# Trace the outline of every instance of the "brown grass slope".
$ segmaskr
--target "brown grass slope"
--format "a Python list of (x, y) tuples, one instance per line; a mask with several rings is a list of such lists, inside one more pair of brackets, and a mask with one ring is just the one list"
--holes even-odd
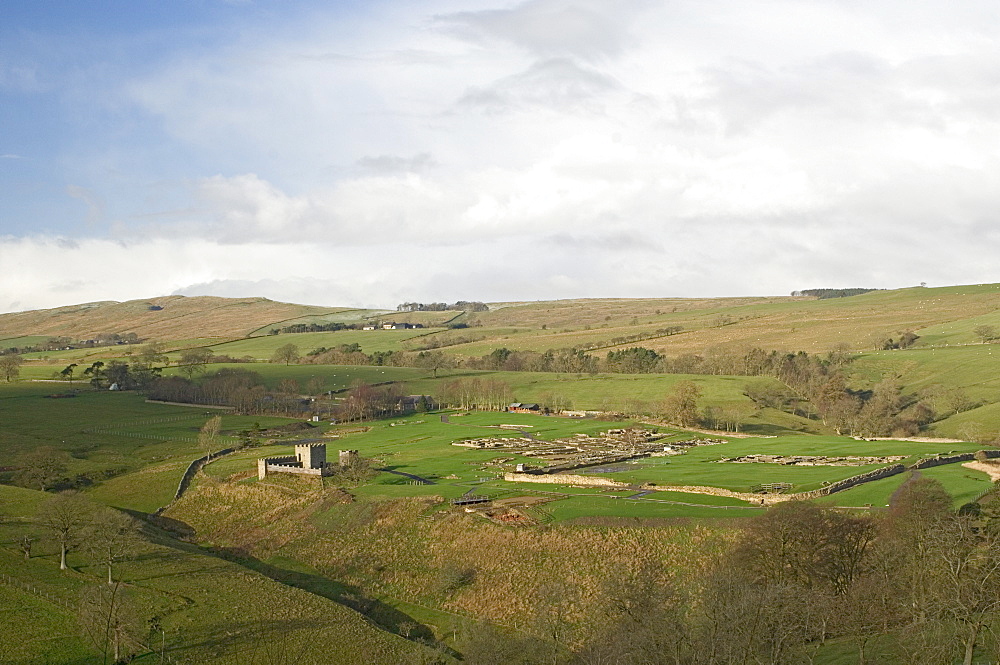
[[(102, 333), (136, 333), (139, 337), (165, 340), (212, 336), (242, 336), (271, 323), (305, 315), (331, 312), (336, 309), (277, 302), (262, 298), (240, 298), (166, 296), (123, 302), (107, 301), (0, 315), (0, 336), (35, 335), (66, 336), (76, 339), (89, 337)], [(160, 306), (160, 310), (150, 310), (150, 306)]]
[[(682, 333), (618, 344), (623, 348), (640, 345), (674, 356), (684, 353), (702, 353), (716, 349), (742, 350), (753, 347), (796, 351), (825, 352), (844, 344), (849, 350), (871, 350), (878, 340), (911, 330), (920, 335), (947, 326), (970, 329), (948, 341), (952, 343), (973, 343), (970, 322), (1000, 323), (1000, 284), (931, 288), (913, 288), (872, 292), (852, 297), (825, 299), (796, 297), (638, 300), (603, 299), (504, 304), (492, 311), (475, 315), (484, 328), (465, 332), (477, 341), (449, 347), (447, 351), (461, 355), (480, 355), (498, 347), (527, 350), (574, 347), (596, 343), (611, 349), (617, 338), (656, 331), (671, 326), (681, 326)], [(930, 343), (940, 343), (939, 334), (927, 336)], [(489, 331), (489, 327), (510, 326), (502, 330)]]
[[(924, 337), (917, 346), (975, 342), (972, 329), (977, 322), (1000, 326), (1000, 283), (934, 288), (914, 287), (825, 300), (805, 297), (618, 299), (589, 299), (491, 304), (491, 311), (478, 313), (442, 312), (395, 313), (382, 311), (382, 319), (440, 325), (450, 320), (468, 323), (471, 328), (458, 331), (428, 331), (450, 353), (465, 356), (482, 355), (500, 347), (539, 350), (597, 345), (605, 348), (641, 345), (671, 355), (755, 347), (796, 351), (823, 352), (843, 345), (852, 350), (871, 350), (879, 339), (898, 336), (909, 329)], [(63, 335), (79, 338), (103, 332), (134, 332), (144, 338), (171, 340), (211, 337), (240, 337), (291, 321), (326, 320), (359, 315), (378, 316), (378, 310), (347, 310), (276, 302), (261, 298), (167, 297), (121, 303), (105, 302), (13, 314), (0, 315), (0, 338), (22, 335)], [(635, 335), (652, 334), (674, 325), (682, 328), (680, 334), (637, 340)], [(149, 311), (151, 305), (162, 306), (163, 310)]]

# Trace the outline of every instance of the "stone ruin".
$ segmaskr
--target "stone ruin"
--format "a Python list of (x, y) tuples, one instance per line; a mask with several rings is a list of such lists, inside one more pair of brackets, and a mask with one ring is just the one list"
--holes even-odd
[(821, 456), (795, 455), (791, 456), (762, 454), (752, 454), (738, 457), (720, 459), (719, 462), (740, 463), (766, 463), (786, 465), (809, 466), (859, 466), (877, 464), (889, 464), (898, 462), (906, 458), (903, 456)]
[(577, 468), (625, 461), (660, 454), (677, 454), (675, 446), (696, 445), (692, 442), (681, 442), (666, 446), (661, 442), (666, 435), (653, 430), (638, 428), (617, 428), (601, 432), (596, 436), (581, 434), (549, 441), (526, 437), (494, 436), (453, 442), (452, 445), (479, 449), (497, 449), (520, 456), (533, 458), (539, 462), (537, 466), (518, 465), (521, 471), (532, 473), (553, 473)]

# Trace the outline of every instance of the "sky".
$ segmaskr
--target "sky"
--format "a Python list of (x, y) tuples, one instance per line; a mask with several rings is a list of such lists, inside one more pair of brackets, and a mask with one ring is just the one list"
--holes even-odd
[(784, 294), (806, 288), (883, 287), (1000, 282), (1000, 47), (1000, 6), (988, 1), (863, 0), (280, 0), (0, 0), (0, 312), (169, 295), (256, 296), (322, 306), (392, 307), (403, 301), (500, 301), (598, 297), (689, 297)]

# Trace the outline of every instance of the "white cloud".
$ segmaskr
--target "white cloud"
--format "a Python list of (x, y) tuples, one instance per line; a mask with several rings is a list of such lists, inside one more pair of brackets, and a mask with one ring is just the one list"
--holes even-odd
[[(46, 240), (7, 240), (1, 250), (41, 254), (44, 247), (76, 266), (97, 251), (140, 271), (136, 257), (160, 248), (171, 257), (125, 285), (104, 270), (53, 277), (25, 264), (30, 280), (11, 285), (51, 303), (55, 296), (127, 290), (141, 296), (186, 289), (232, 292), (257, 288), (274, 298), (336, 304), (393, 304), (400, 299), (478, 299), (778, 293), (806, 287), (987, 281), (1000, 238), (988, 233), (1000, 194), (1000, 50), (994, 36), (998, 20), (986, 2), (954, 6), (935, 0), (867, 4), (778, 0), (612, 3), (608, 0), (529, 0), (517, 3), (438, 1), (384, 4), (379, 15), (346, 23), (313, 16), (311, 24), (262, 29), (214, 50), (183, 52), (122, 86), (130, 103), (159, 122), (172, 144), (212, 170), (192, 172), (168, 194), (157, 194), (175, 213), (151, 203), (115, 217), (114, 234), (124, 245), (90, 238), (73, 251)], [(98, 215), (102, 191), (74, 190)], [(322, 298), (307, 297), (314, 283)], [(954, 257), (931, 264), (929, 256)]]

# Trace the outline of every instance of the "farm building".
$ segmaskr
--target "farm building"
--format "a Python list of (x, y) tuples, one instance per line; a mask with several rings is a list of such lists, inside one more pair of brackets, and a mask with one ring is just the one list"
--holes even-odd
[(540, 406), (535, 403), (514, 403), (509, 405), (507, 411), (513, 413), (538, 413), (540, 410)]

